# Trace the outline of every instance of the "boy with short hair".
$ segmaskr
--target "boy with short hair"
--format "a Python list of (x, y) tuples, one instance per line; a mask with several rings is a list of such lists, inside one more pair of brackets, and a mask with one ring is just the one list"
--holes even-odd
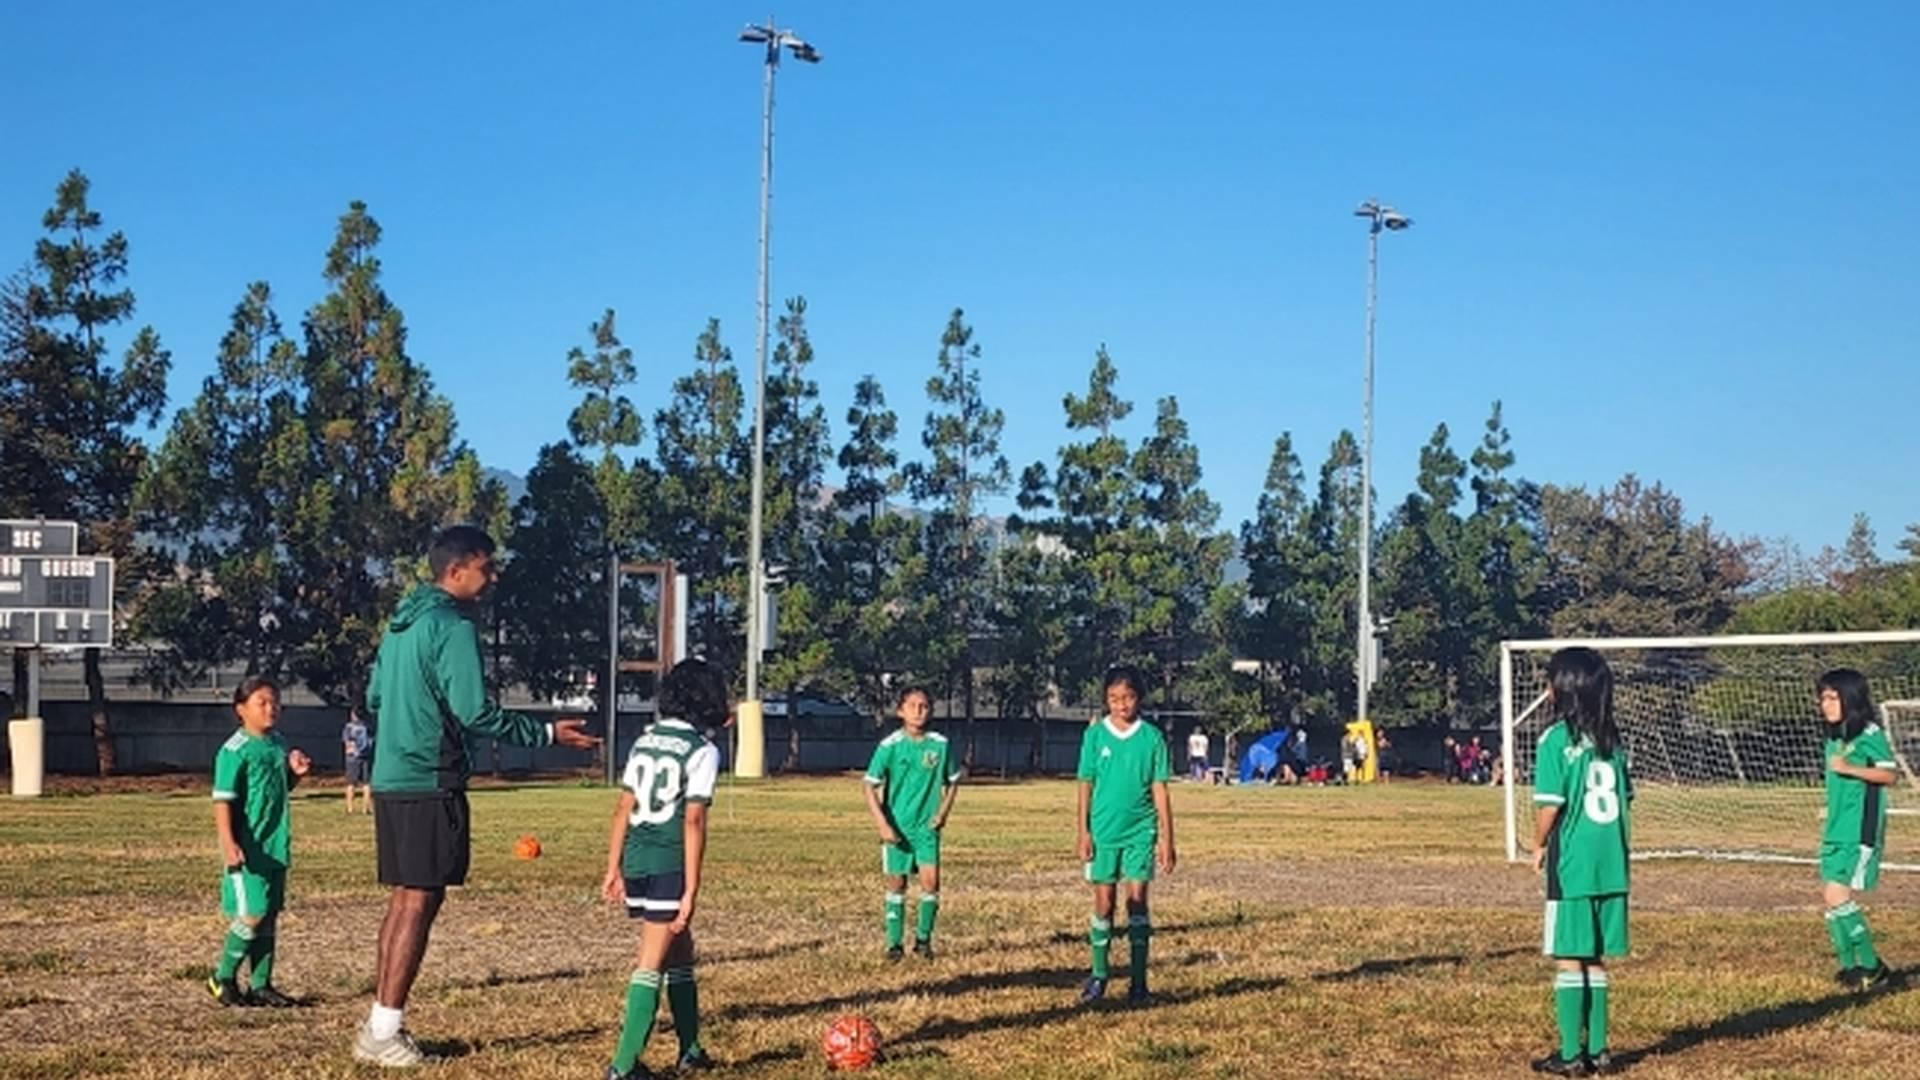
[[(226, 871), (222, 881), (222, 911), (230, 920), (221, 955), (206, 987), (221, 1006), (289, 1007), (296, 1003), (272, 986), (277, 916), (285, 903), (285, 881), (290, 859), (289, 789), (312, 768), (308, 755), (297, 749), (290, 750), (275, 729), (280, 709), (277, 684), (263, 677), (251, 677), (235, 688), (232, 705), (241, 725), (215, 755), (213, 782), (214, 817)], [(236, 979), (243, 961), (251, 965), (250, 986), (243, 992)]]
[(372, 743), (371, 734), (358, 708), (351, 708), (342, 731), (344, 769), (346, 785), (345, 808), (348, 814), (354, 813), (354, 793), (356, 786), (361, 790), (364, 813), (371, 815), (373, 810), (369, 778)]

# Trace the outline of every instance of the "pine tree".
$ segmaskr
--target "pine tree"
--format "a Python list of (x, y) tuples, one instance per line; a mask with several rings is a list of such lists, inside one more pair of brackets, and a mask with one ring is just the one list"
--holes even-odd
[(568, 355), (568, 383), (586, 393), (569, 417), (568, 431), (575, 446), (598, 452), (593, 467), (606, 547), (624, 558), (635, 557), (648, 531), (646, 511), (652, 486), (651, 472), (640, 462), (630, 462), (621, 456), (642, 444), (643, 426), (640, 414), (624, 391), (638, 380), (631, 350), (623, 345), (616, 333), (616, 312), (610, 308), (588, 328), (594, 344), (591, 355), (577, 346)]
[(584, 460), (567, 442), (542, 446), (535, 465), (526, 477), (526, 491), (515, 507), (510, 556), (498, 587), (498, 614), (508, 629), (506, 648), (510, 677), (541, 697), (576, 690), (589, 670), (603, 678), (607, 653), (607, 527), (603, 471)]
[(1148, 602), (1131, 628), (1141, 643), (1136, 649), (1163, 686), (1163, 699), (1170, 707), (1179, 701), (1174, 688), (1182, 670), (1206, 656), (1217, 655), (1226, 643), (1217, 634), (1225, 629), (1211, 617), (1226, 561), (1232, 554), (1232, 537), (1216, 531), (1219, 508), (1200, 486), (1202, 477), (1198, 451), (1173, 396), (1157, 402), (1155, 429), (1136, 452), (1132, 468), (1139, 485), (1140, 525), (1151, 542), (1142, 544), (1133, 575), (1143, 583)]
[(933, 509), (925, 534), (930, 583), (942, 621), (929, 635), (930, 650), (950, 696), (958, 690), (969, 727), (969, 756), (975, 709), (975, 659), (971, 645), (981, 623), (987, 580), (981, 516), (986, 500), (1007, 490), (1011, 481), (1009, 467), (998, 446), (1005, 419), (1001, 410), (987, 407), (981, 395), (980, 349), (961, 309), (955, 309), (942, 336), (936, 374), (927, 381), (927, 393), (936, 409), (928, 414), (921, 440), (931, 459), (909, 465), (906, 472), (915, 498)]
[(765, 529), (764, 559), (784, 577), (776, 610), (777, 648), (766, 671), (768, 685), (789, 690), (826, 685), (834, 648), (822, 629), (832, 602), (823, 592), (821, 553), (828, 519), (822, 497), (825, 465), (831, 453), (826, 412), (819, 402), (819, 385), (808, 375), (815, 356), (806, 324), (807, 304), (803, 296), (789, 299), (776, 327), (778, 338), (767, 383)]
[(1303, 702), (1307, 675), (1306, 666), (1315, 616), (1309, 587), (1314, 557), (1303, 471), (1289, 432), (1277, 438), (1254, 518), (1241, 528), (1241, 554), (1248, 567), (1247, 596), (1249, 611), (1242, 626), (1242, 650), (1260, 664), (1261, 712), (1269, 717), (1291, 717)]
[(1466, 467), (1451, 448), (1447, 426), (1441, 423), (1421, 451), (1417, 486), (1392, 517), (1381, 546), (1381, 612), (1390, 625), (1380, 698), (1383, 713), (1409, 720), (1446, 724), (1456, 716), (1472, 659), (1471, 619), (1477, 607), (1478, 573), (1463, 523), (1455, 512)]

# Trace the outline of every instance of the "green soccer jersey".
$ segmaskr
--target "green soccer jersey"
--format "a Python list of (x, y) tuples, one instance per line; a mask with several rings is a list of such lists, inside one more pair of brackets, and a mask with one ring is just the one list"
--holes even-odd
[(953, 757), (949, 742), (942, 734), (928, 731), (916, 739), (901, 728), (886, 736), (875, 749), (865, 775), (866, 783), (883, 789), (885, 813), (897, 831), (915, 834), (930, 832), (946, 787), (958, 782), (963, 771)]
[(215, 755), (212, 798), (229, 804), (234, 811), (233, 833), (245, 856), (248, 869), (261, 874), (285, 869), (290, 863), (290, 835), (288, 747), (275, 731), (255, 737), (243, 728), (235, 731)]
[(1534, 804), (1540, 808), (1557, 807), (1561, 812), (1549, 836), (1546, 863), (1548, 900), (1621, 894), (1629, 892), (1630, 806), (1633, 795), (1625, 749), (1618, 746), (1610, 757), (1602, 757), (1590, 739), (1576, 739), (1566, 722), (1557, 722), (1547, 729), (1538, 743)]
[(1154, 783), (1165, 784), (1170, 778), (1169, 755), (1164, 737), (1158, 728), (1137, 719), (1126, 731), (1120, 731), (1108, 717), (1089, 725), (1084, 735), (1076, 778), (1092, 785), (1088, 829), (1097, 845), (1128, 845), (1143, 842), (1158, 832), (1152, 790)]
[(1824, 745), (1826, 803), (1826, 819), (1823, 837), (1825, 843), (1879, 848), (1884, 844), (1887, 810), (1885, 787), (1834, 772), (1830, 760), (1837, 755), (1852, 765), (1892, 770), (1897, 767), (1887, 734), (1878, 725), (1869, 724), (1858, 737), (1850, 741), (1829, 738)]
[(685, 861), (684, 830), (686, 804), (711, 802), (718, 771), (718, 748), (687, 722), (669, 717), (650, 725), (631, 747), (621, 783), (634, 799), (622, 855), (623, 875), (637, 877), (684, 871)]

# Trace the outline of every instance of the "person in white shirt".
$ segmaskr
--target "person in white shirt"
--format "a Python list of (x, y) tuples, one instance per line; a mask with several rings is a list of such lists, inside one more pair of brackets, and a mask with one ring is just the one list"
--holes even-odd
[(1191, 779), (1204, 782), (1209, 776), (1209, 763), (1210, 739), (1203, 728), (1195, 728), (1188, 738), (1189, 763)]

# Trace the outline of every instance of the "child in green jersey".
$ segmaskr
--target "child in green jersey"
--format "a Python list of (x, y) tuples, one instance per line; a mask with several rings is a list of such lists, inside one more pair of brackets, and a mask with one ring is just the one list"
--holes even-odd
[[(268, 679), (253, 676), (236, 687), (232, 700), (240, 726), (215, 755), (213, 782), (214, 818), (223, 857), (222, 910), (230, 921), (221, 953), (207, 984), (210, 995), (222, 1006), (288, 1007), (296, 1003), (272, 986), (277, 916), (285, 902), (285, 882), (290, 859), (289, 790), (312, 768), (308, 755), (297, 749), (291, 750), (274, 730), (280, 710), (278, 687)], [(242, 992), (236, 978), (243, 961), (251, 963), (250, 988)]]
[(1828, 672), (1817, 681), (1818, 705), (1826, 728), (1825, 755), (1826, 820), (1819, 853), (1826, 922), (1839, 965), (1838, 980), (1849, 989), (1871, 990), (1888, 983), (1891, 973), (1877, 955), (1863, 911), (1853, 899), (1853, 892), (1871, 890), (1876, 884), (1884, 845), (1887, 810), (1886, 787), (1897, 780), (1895, 757), (1886, 732), (1875, 723), (1876, 714), (1866, 678), (1857, 671), (1841, 669)]
[(1082, 991), (1081, 1002), (1091, 1003), (1105, 996), (1109, 972), (1108, 955), (1118, 881), (1126, 881), (1131, 951), (1129, 1002), (1137, 1005), (1148, 1001), (1146, 974), (1151, 927), (1148, 909), (1148, 889), (1155, 872), (1172, 873), (1176, 860), (1168, 783), (1171, 766), (1164, 736), (1157, 728), (1138, 720), (1137, 711), (1144, 694), (1144, 679), (1137, 669), (1122, 664), (1108, 670), (1105, 680), (1106, 716), (1087, 727), (1078, 764), (1077, 851), (1094, 894), (1090, 934), (1093, 970)]
[(1554, 652), (1547, 667), (1553, 722), (1541, 736), (1536, 757), (1534, 870), (1544, 873), (1546, 890), (1543, 952), (1556, 960), (1554, 1001), (1561, 1040), (1558, 1051), (1533, 1063), (1534, 1070), (1563, 1076), (1612, 1072), (1614, 1066), (1607, 1049), (1609, 990), (1606, 958), (1627, 955), (1631, 784), (1626, 750), (1614, 719), (1611, 671), (1596, 650), (1571, 647)]
[(718, 748), (700, 732), (724, 724), (731, 710), (724, 676), (703, 660), (680, 661), (663, 679), (658, 696), (657, 717), (631, 746), (612, 823), (602, 893), (609, 903), (624, 904), (630, 918), (642, 920), (636, 966), (629, 981), (624, 1022), (607, 1080), (638, 1080), (652, 1075), (639, 1061), (651, 1033), (663, 986), (680, 1046), (678, 1068), (682, 1073), (714, 1065), (699, 1043), (697, 987), (694, 978), (694, 942), (690, 928), (701, 883), (708, 815), (718, 771)]
[(938, 910), (940, 837), (955, 800), (962, 769), (944, 735), (927, 730), (931, 697), (923, 687), (911, 686), (900, 692), (897, 714), (902, 726), (882, 740), (874, 751), (865, 775), (867, 807), (880, 835), (882, 872), (889, 880), (884, 921), (887, 959), (895, 962), (903, 957), (905, 894), (908, 876), (917, 869), (921, 887), (913, 952), (922, 959), (932, 959), (932, 935)]

